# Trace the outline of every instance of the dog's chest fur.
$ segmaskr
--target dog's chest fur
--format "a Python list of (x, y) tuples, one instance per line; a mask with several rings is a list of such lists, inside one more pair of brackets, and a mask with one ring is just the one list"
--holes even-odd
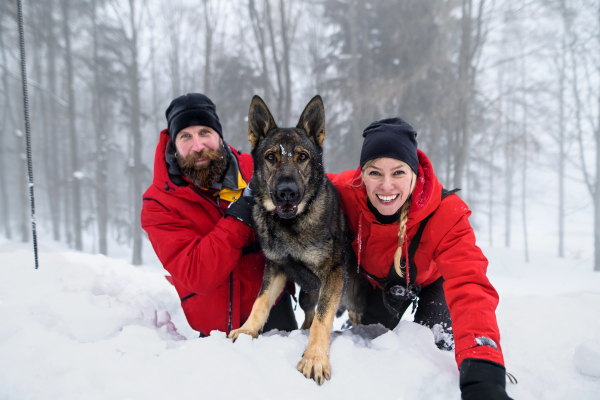
[(317, 198), (302, 214), (293, 219), (287, 220), (279, 218), (276, 214), (263, 211), (254, 215), (258, 219), (257, 230), (265, 257), (276, 264), (285, 271), (286, 275), (295, 281), (305, 290), (319, 290), (321, 280), (327, 275), (332, 264), (339, 261), (340, 239), (335, 232), (339, 232), (339, 207), (325, 207), (331, 194), (329, 191), (333, 188), (327, 187), (332, 184), (328, 181)]

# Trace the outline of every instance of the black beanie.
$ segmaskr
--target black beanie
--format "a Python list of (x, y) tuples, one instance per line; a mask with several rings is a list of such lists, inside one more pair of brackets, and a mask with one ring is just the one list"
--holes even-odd
[(216, 106), (208, 97), (203, 94), (197, 93), (188, 93), (187, 95), (183, 95), (173, 100), (166, 111), (166, 116), (170, 138), (173, 144), (178, 132), (190, 126), (200, 125), (209, 127), (215, 130), (222, 139), (222, 128), (216, 110)]
[(410, 124), (399, 117), (383, 119), (372, 123), (363, 132), (364, 141), (362, 147), (360, 161), (360, 165), (361, 169), (367, 161), (378, 158), (384, 157), (396, 159), (405, 162), (417, 174), (419, 163), (417, 153), (417, 143), (416, 139), (417, 133)]

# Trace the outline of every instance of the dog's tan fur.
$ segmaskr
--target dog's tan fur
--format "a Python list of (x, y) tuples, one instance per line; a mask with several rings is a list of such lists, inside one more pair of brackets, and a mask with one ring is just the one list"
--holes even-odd
[[(356, 263), (351, 245), (351, 235), (341, 208), (339, 194), (324, 173), (322, 155), (322, 144), (325, 137), (325, 115), (321, 98), (317, 96), (310, 101), (301, 116), (296, 128), (278, 128), (269, 110), (260, 97), (255, 96), (252, 101), (249, 114), (249, 139), (253, 146), (254, 176), (250, 184), (256, 203), (253, 209), (253, 217), (257, 232), (267, 263), (262, 287), (248, 320), (238, 329), (231, 332), (229, 337), (235, 340), (242, 332), (256, 337), (266, 322), (270, 308), (284, 287), (286, 279), (290, 278), (301, 286), (300, 303), (306, 315), (302, 328), (310, 329), (308, 346), (297, 368), (305, 376), (314, 380), (320, 385), (331, 377), (329, 358), (330, 333), (336, 312), (341, 303), (353, 313), (355, 322), (359, 322), (363, 302), (360, 293), (366, 282), (356, 271)], [(294, 188), (294, 203), (281, 201), (282, 186), (291, 184)], [(353, 290), (342, 299), (346, 280), (351, 281)]]

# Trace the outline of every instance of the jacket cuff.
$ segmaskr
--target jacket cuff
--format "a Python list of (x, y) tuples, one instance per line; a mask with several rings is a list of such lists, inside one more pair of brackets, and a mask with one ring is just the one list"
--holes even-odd
[(460, 368), (460, 388), (461, 390), (470, 385), (481, 383), (488, 383), (498, 385), (505, 390), (506, 383), (505, 372), (505, 367), (495, 362), (481, 359), (468, 358), (462, 361)]

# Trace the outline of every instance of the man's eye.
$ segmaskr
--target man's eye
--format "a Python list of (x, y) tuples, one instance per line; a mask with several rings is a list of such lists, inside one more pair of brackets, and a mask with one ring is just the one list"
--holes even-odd
[(308, 155), (306, 153), (302, 153), (298, 156), (298, 160), (302, 161), (306, 161), (308, 159)]
[(265, 156), (265, 159), (270, 162), (274, 162), (276, 158), (274, 154), (275, 153), (270, 153)]

